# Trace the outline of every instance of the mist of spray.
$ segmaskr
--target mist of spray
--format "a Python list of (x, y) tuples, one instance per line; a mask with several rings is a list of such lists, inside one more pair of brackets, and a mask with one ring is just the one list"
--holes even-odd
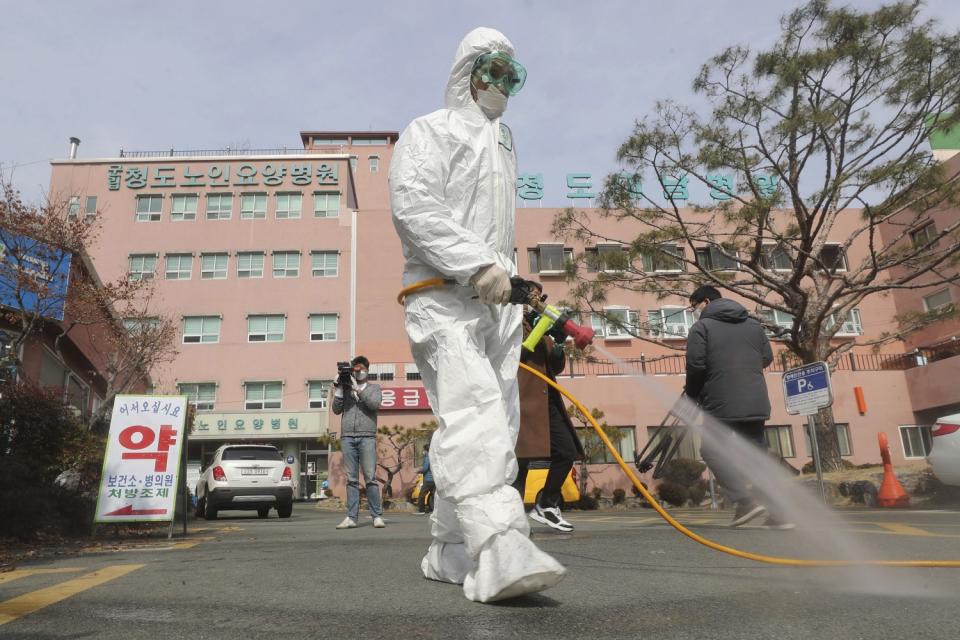
[[(671, 411), (685, 423), (727, 463), (739, 469), (753, 487), (759, 501), (778, 519), (796, 523), (795, 531), (775, 533), (790, 543), (779, 555), (811, 559), (825, 559), (861, 562), (883, 558), (880, 552), (872, 550), (866, 542), (849, 530), (849, 524), (821, 501), (819, 493), (802, 484), (766, 451), (740, 437), (718, 420), (707, 414), (685, 396), (677, 398), (673, 391), (653, 378), (646, 376), (601, 347), (594, 345), (597, 350), (619, 366), (645, 392), (646, 397), (661, 405), (665, 411)], [(942, 595), (941, 591), (931, 590), (929, 581), (921, 578), (921, 572), (895, 568), (871, 566), (854, 566), (797, 571), (814, 572), (830, 588), (864, 593), (890, 595)]]

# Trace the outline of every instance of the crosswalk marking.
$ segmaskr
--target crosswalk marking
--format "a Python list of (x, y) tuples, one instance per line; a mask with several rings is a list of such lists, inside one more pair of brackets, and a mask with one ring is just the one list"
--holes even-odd
[(0, 603), (0, 626), (4, 624), (99, 585), (123, 576), (144, 566), (143, 564), (126, 564), (110, 566), (52, 586), (27, 593)]
[(15, 570), (0, 574), (0, 584), (11, 582), (18, 579), (34, 575), (53, 574), (78, 572), (83, 570), (80, 568), (75, 568), (63, 567), (65, 568), (25, 569)]

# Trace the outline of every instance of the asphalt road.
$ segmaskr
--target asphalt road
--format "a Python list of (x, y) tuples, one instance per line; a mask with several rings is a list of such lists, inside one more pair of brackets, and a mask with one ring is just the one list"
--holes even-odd
[[(427, 581), (419, 575), (419, 561), (428, 542), (428, 518), (412, 514), (388, 514), (386, 529), (373, 529), (366, 518), (356, 530), (334, 530), (342, 515), (298, 504), (291, 520), (257, 520), (254, 513), (228, 512), (217, 522), (192, 521), (188, 538), (130, 543), (117, 550), (21, 564), (15, 572), (0, 575), (0, 637), (25, 639), (306, 638), (693, 638), (957, 638), (956, 594), (960, 591), (960, 569), (890, 570), (859, 577), (852, 569), (800, 569), (769, 566), (714, 552), (677, 534), (649, 511), (569, 513), (575, 534), (555, 534), (535, 524), (533, 538), (569, 568), (568, 577), (552, 590), (500, 604), (483, 605), (467, 601), (458, 586)], [(874, 511), (843, 512), (841, 530), (860, 548), (869, 544), (869, 555), (894, 559), (960, 559), (960, 511)], [(683, 511), (678, 517), (698, 532), (722, 543), (757, 552), (809, 557), (824, 548), (845, 549), (833, 543), (833, 532), (814, 528), (787, 532), (724, 527), (730, 513)]]

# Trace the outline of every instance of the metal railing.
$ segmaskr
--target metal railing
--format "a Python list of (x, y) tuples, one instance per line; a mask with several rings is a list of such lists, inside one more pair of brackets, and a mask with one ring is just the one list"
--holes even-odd
[[(625, 369), (615, 362), (593, 358), (567, 358), (566, 365), (559, 377), (573, 378), (591, 376), (625, 376), (633, 373), (647, 375), (685, 375), (685, 355), (680, 353), (658, 356), (642, 355), (638, 358), (625, 358), (621, 362), (625, 365)], [(960, 355), (960, 341), (956, 343), (949, 343), (933, 349), (919, 349), (913, 352), (892, 354), (878, 353), (845, 353), (829, 362), (834, 371), (902, 371), (923, 366), (931, 362)], [(800, 359), (786, 351), (776, 353), (772, 364), (767, 368), (767, 372), (780, 373), (802, 365)], [(409, 373), (404, 377), (408, 381), (420, 380), (420, 373)], [(376, 379), (371, 373), (370, 380)]]
[(316, 149), (305, 149), (301, 147), (291, 148), (286, 147), (267, 149), (233, 149), (229, 148), (223, 149), (183, 150), (174, 149), (154, 151), (132, 151), (120, 149), (119, 158), (174, 158), (198, 156), (213, 157), (238, 156), (273, 155), (328, 154), (331, 151)]
[[(627, 372), (616, 363), (597, 359), (580, 359), (568, 358), (562, 377), (607, 376), (628, 375), (633, 372), (649, 375), (680, 375), (685, 373), (685, 354), (650, 357), (629, 358), (622, 361), (626, 366)], [(939, 359), (960, 355), (960, 344), (953, 348), (923, 349), (914, 352), (893, 354), (846, 353), (829, 362), (835, 371), (902, 371), (921, 366)], [(773, 362), (765, 371), (779, 373), (802, 365), (800, 359), (784, 351), (775, 354)]]

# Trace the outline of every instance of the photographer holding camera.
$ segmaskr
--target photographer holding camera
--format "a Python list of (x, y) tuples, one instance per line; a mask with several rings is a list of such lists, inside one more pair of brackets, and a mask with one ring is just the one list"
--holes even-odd
[(340, 434), (344, 468), (347, 479), (347, 517), (335, 528), (340, 529), (356, 528), (359, 511), (359, 473), (362, 468), (369, 507), (375, 528), (384, 528), (380, 491), (375, 476), (377, 461), (376, 440), (377, 414), (382, 398), (380, 385), (367, 382), (369, 359), (358, 355), (350, 363), (338, 362), (338, 377), (334, 384), (333, 414), (342, 415)]

